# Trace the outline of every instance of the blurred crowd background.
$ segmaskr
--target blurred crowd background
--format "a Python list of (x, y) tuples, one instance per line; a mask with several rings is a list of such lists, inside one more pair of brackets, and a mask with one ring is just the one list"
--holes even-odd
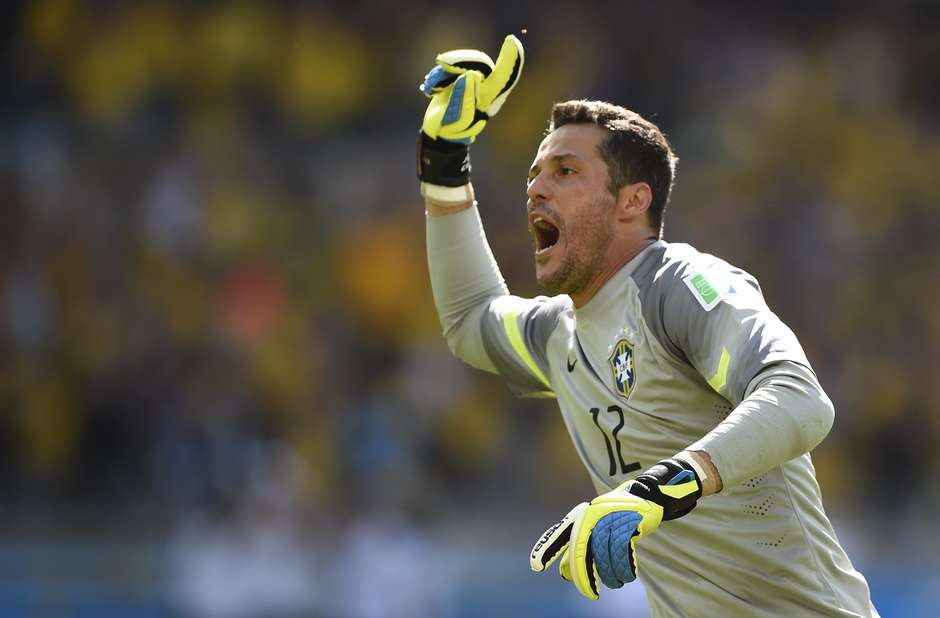
[(495, 54), (504, 34), (526, 29), (527, 66), (519, 87), (473, 149), (474, 179), (491, 244), (514, 293), (537, 294), (524, 212), (524, 177), (555, 100), (601, 97), (651, 117), (670, 137), (681, 160), (675, 193), (666, 217), (666, 237), (721, 256), (758, 276), (771, 305), (797, 333), (838, 412), (832, 433), (813, 455), (829, 514), (885, 617), (930, 615), (940, 600), (940, 453), (940, 5), (929, 2), (858, 3), (632, 2), (219, 2), (39, 0), (3, 3), (0, 123), (0, 616), (646, 616), (639, 585), (588, 603), (555, 576), (529, 574), (526, 553), (543, 528), (592, 492), (552, 401), (515, 401), (499, 380), (464, 367), (447, 352), (431, 300), (424, 255), (424, 214), (415, 179), (414, 144), (426, 101), (416, 88), (438, 51), (473, 46)]

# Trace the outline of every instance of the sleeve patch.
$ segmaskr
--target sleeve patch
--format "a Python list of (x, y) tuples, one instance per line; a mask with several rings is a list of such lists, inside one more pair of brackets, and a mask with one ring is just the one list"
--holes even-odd
[(724, 277), (717, 273), (709, 273), (707, 277), (702, 273), (694, 273), (683, 278), (683, 281), (692, 293), (693, 296), (707, 313), (717, 305), (730, 289), (730, 282)]

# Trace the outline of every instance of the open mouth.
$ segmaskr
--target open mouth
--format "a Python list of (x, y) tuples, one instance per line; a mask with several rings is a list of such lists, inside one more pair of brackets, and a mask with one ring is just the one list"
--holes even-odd
[(541, 254), (546, 252), (557, 244), (560, 235), (559, 228), (546, 219), (540, 216), (536, 216), (532, 220), (531, 228), (532, 227), (536, 248), (536, 254)]

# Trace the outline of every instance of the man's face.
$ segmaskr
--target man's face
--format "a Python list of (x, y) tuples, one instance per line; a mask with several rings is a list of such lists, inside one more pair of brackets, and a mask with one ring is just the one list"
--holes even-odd
[(613, 235), (614, 215), (614, 198), (607, 189), (608, 169), (598, 151), (598, 146), (607, 134), (606, 130), (591, 124), (569, 124), (556, 129), (542, 141), (530, 170), (527, 188), (529, 228), (535, 247), (536, 276), (540, 285), (553, 294), (578, 292), (587, 285), (603, 266), (605, 255)]

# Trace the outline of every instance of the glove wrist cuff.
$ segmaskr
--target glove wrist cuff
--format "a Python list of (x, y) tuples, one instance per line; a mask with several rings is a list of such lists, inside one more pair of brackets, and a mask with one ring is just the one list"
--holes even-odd
[(705, 486), (705, 482), (709, 477), (708, 473), (688, 451), (682, 451), (674, 456), (673, 459), (690, 468), (694, 471), (701, 485)]
[(461, 188), (469, 184), (471, 169), (468, 144), (432, 138), (420, 130), (417, 154), (417, 166), (418, 178), (424, 183), (441, 187)]
[(658, 463), (632, 481), (628, 492), (664, 507), (662, 521), (676, 519), (689, 513), (696, 505), (698, 498), (702, 496), (702, 483), (694, 467), (683, 459), (666, 459)]
[(458, 187), (452, 187), (442, 186), (425, 182), (420, 182), (420, 192), (422, 197), (438, 206), (447, 207), (452, 207), (475, 201), (475, 196), (472, 184), (468, 183)]

